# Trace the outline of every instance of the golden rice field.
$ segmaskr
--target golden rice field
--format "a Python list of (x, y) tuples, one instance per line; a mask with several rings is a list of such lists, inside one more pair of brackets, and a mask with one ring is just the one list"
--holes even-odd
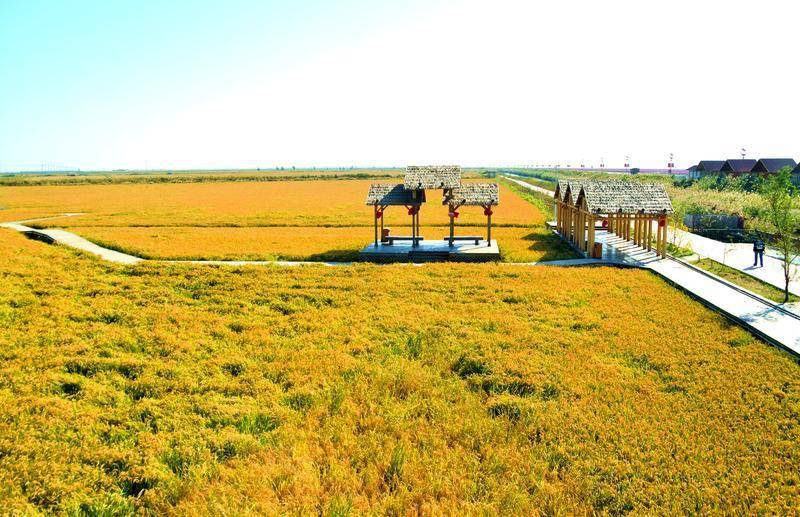
[(6, 512), (85, 514), (327, 514), (491, 513), (498, 514), (677, 513), (788, 514), (800, 506), (800, 364), (760, 342), (645, 271), (480, 265), (247, 267), (239, 268), (161, 264), (124, 267), (107, 264), (65, 248), (29, 241), (13, 231), (0, 228), (0, 505)]
[[(0, 187), (0, 221), (41, 217), (64, 213), (83, 213), (79, 216), (44, 220), (30, 224), (41, 227), (62, 227), (104, 246), (147, 258), (189, 260), (356, 260), (358, 251), (374, 239), (372, 208), (363, 204), (370, 180), (260, 182), (71, 185)], [(501, 188), (501, 206), (495, 209), (493, 238), (498, 239), (504, 261), (521, 262), (573, 258), (575, 254), (544, 227), (545, 213), (502, 183)], [(447, 209), (441, 205), (441, 192), (428, 191), (428, 202), (421, 211), (422, 235), (440, 240), (447, 232)], [(457, 235), (485, 235), (485, 217), (480, 207), (464, 207), (459, 212)], [(385, 213), (385, 224), (397, 235), (410, 235), (409, 218), (404, 207), (390, 207)]]
[[(85, 212), (80, 218), (80, 226), (356, 226), (372, 224), (372, 209), (364, 204), (370, 180), (324, 181), (303, 181), (158, 184), (0, 187), (0, 205), (10, 210), (35, 210), (51, 214)], [(501, 206), (496, 209), (496, 222), (500, 225), (530, 225), (533, 219), (541, 216), (535, 208), (503, 187), (501, 191)], [(421, 224), (448, 225), (447, 209), (441, 206), (441, 192), (430, 191), (427, 204), (421, 209)], [(481, 208), (464, 208), (458, 220), (460, 224), (486, 224)], [(410, 224), (410, 219), (403, 207), (393, 207), (386, 211), (387, 225)], [(47, 222), (51, 226), (75, 225), (74, 220)]]
[[(70, 227), (66, 229), (103, 246), (144, 258), (175, 260), (275, 260), (350, 261), (357, 260), (359, 250), (374, 240), (373, 227), (354, 227), (120, 227)], [(511, 262), (530, 262), (573, 258), (574, 253), (543, 227), (500, 227), (492, 229), (492, 237), (500, 242), (503, 260)], [(444, 227), (421, 227), (421, 235), (431, 238), (440, 239), (447, 235), (448, 229)], [(485, 228), (471, 227), (458, 232), (462, 234), (485, 236)], [(411, 235), (410, 227), (393, 227), (393, 234)]]

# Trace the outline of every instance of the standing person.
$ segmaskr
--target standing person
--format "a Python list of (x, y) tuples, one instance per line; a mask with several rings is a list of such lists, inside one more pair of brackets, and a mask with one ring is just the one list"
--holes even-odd
[(759, 265), (760, 261), (760, 267), (763, 267), (763, 258), (765, 247), (764, 241), (762, 240), (760, 236), (757, 236), (753, 244), (754, 260), (754, 267)]

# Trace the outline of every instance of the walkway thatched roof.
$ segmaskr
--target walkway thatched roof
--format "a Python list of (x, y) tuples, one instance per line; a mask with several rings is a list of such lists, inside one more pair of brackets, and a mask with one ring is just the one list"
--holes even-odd
[[(425, 192), (406, 190), (403, 184), (371, 184), (366, 201), (366, 205), (397, 206), (413, 205), (425, 202)], [(416, 199), (413, 197), (416, 192)]]
[(572, 178), (568, 178), (563, 180), (558, 180), (557, 191), (561, 200), (566, 203), (573, 205), (577, 202), (578, 196), (583, 184), (587, 180), (580, 180)]
[(615, 181), (587, 181), (583, 183), (578, 199), (585, 198), (588, 211), (599, 214), (645, 214), (650, 215), (669, 214), (674, 212), (671, 202), (663, 185), (651, 183), (644, 183), (613, 180)]
[(450, 189), (459, 186), (461, 179), (461, 170), (460, 166), (407, 166), (404, 182), (405, 188), (409, 190), (436, 189)]
[(499, 204), (499, 188), (497, 184), (491, 183), (464, 183), (452, 190), (452, 195), (448, 196), (446, 193), (443, 199), (443, 204), (453, 204), (459, 206), (495, 206)]

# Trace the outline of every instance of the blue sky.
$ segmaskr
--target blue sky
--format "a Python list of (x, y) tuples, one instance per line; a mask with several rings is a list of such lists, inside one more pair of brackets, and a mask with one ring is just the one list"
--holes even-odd
[[(680, 166), (701, 158), (730, 157), (743, 145), (755, 154), (800, 157), (795, 127), (800, 114), (796, 92), (797, 7), (792, 2), (675, 2), (665, 5), (621, 1), (595, 2), (456, 1), (227, 1), (44, 1), (0, 0), (0, 170), (38, 168), (41, 163), (91, 168), (178, 168), (431, 163), (510, 164), (558, 161), (617, 164), (628, 152), (639, 166), (662, 165), (668, 152), (675, 152)], [(770, 27), (764, 38), (744, 37), (760, 27)]]

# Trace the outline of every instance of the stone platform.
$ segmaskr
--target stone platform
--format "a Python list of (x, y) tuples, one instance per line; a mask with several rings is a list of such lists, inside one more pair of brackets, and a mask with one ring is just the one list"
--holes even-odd
[(359, 257), (361, 261), (378, 262), (384, 263), (389, 262), (429, 262), (444, 261), (467, 262), (484, 262), (500, 260), (500, 252), (496, 239), (489, 242), (481, 239), (477, 245), (472, 241), (456, 241), (451, 248), (446, 240), (422, 240), (416, 247), (412, 247), (410, 240), (392, 244), (380, 243), (376, 246), (372, 243), (361, 250)]

